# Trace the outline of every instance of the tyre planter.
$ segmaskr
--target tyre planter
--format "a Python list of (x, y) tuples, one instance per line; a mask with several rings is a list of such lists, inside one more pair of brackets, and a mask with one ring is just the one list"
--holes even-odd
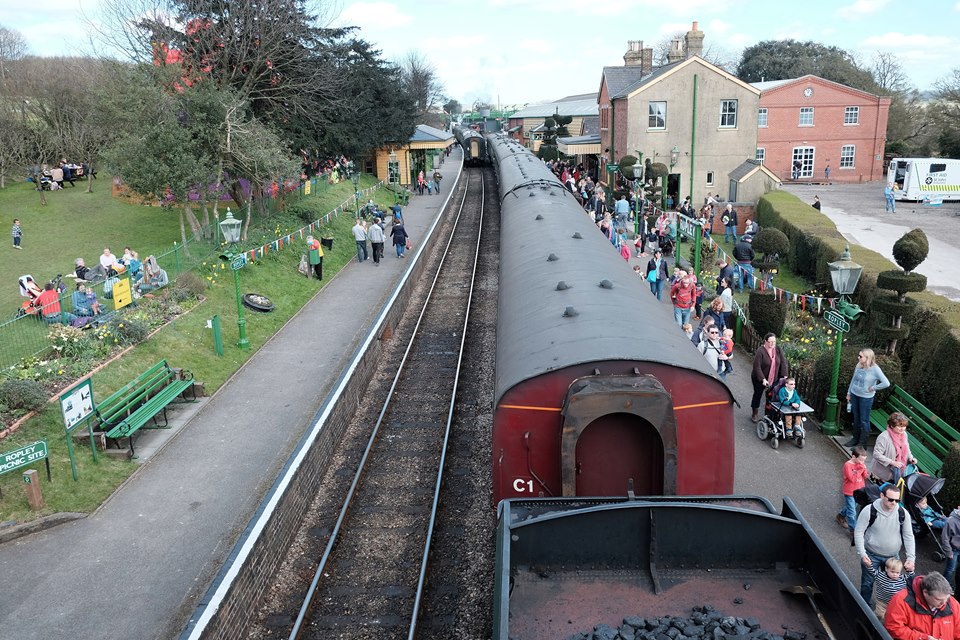
[(242, 302), (245, 307), (258, 312), (269, 312), (273, 310), (275, 306), (269, 298), (260, 294), (252, 293), (243, 294)]

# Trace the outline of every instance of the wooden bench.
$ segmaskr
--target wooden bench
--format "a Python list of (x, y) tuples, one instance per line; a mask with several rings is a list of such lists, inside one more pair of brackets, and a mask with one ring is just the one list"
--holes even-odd
[(875, 407), (870, 413), (870, 423), (881, 431), (886, 429), (889, 415), (894, 412), (901, 412), (909, 418), (908, 439), (912, 455), (916, 458), (920, 470), (935, 476), (939, 476), (943, 465), (943, 461), (953, 441), (960, 441), (960, 433), (910, 395), (899, 386), (894, 386), (890, 395), (881, 407)]
[[(127, 438), (130, 458), (135, 455), (134, 446), (134, 436), (140, 428), (169, 428), (166, 409), (171, 402), (193, 388), (193, 376), (188, 372), (184, 372), (170, 367), (166, 360), (162, 360), (109, 396), (96, 404), (95, 411), (98, 422), (97, 430), (105, 432), (107, 439), (116, 442), (123, 438)], [(163, 425), (156, 419), (163, 414)], [(152, 427), (145, 426), (150, 422), (154, 422)]]

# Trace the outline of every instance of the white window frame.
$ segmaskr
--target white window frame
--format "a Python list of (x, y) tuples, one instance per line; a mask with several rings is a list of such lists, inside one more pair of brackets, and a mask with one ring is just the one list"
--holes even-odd
[(860, 106), (845, 106), (843, 126), (859, 126), (859, 116)]
[(707, 171), (706, 174), (706, 186), (714, 186), (714, 178), (715, 174), (714, 171)]
[(815, 166), (816, 148), (812, 146), (805, 146), (803, 147), (794, 147), (791, 154), (791, 163), (790, 168), (791, 176), (793, 171), (792, 164), (795, 160), (800, 160), (802, 164), (799, 177), (801, 179), (808, 179), (813, 177), (813, 167)]
[[(801, 127), (814, 127), (814, 121), (815, 107), (800, 107), (798, 126)], [(809, 122), (805, 122), (805, 115), (809, 115)]]
[[(842, 169), (855, 169), (856, 146), (852, 144), (849, 145), (845, 145), (841, 146), (839, 168)], [(848, 151), (850, 153), (844, 153)]]
[(765, 148), (759, 146), (756, 150), (755, 159), (763, 166), (765, 159)]
[[(667, 116), (667, 101), (648, 101), (648, 116), (647, 129), (653, 131), (659, 131), (666, 130), (667, 126), (666, 120)], [(661, 116), (663, 124), (659, 126), (651, 124), (654, 118)], [(656, 105), (662, 105), (662, 113), (654, 113), (653, 111)]]
[[(720, 109), (719, 128), (724, 129), (737, 129), (738, 107), (738, 99), (725, 99), (721, 100)], [(728, 119), (732, 118), (732, 124), (729, 123), (725, 124)]]
[(768, 127), (768, 108), (758, 108), (758, 128), (764, 128)]

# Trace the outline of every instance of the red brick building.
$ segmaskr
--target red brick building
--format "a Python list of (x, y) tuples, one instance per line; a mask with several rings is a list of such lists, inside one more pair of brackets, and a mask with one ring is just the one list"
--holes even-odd
[[(877, 96), (811, 75), (793, 79), (753, 83), (761, 91), (758, 116), (757, 158), (784, 182), (793, 180), (825, 182), (863, 182), (883, 179), (883, 159), (890, 98)], [(797, 162), (799, 171), (794, 171)]]

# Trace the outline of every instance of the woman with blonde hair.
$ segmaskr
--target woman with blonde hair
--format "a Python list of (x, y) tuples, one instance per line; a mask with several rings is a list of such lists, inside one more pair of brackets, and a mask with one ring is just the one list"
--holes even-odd
[(867, 348), (861, 350), (858, 355), (858, 363), (855, 368), (848, 390), (846, 398), (853, 422), (853, 434), (851, 440), (845, 443), (845, 447), (860, 446), (866, 446), (870, 433), (870, 414), (876, 390), (888, 388), (891, 384), (875, 361), (875, 352), (871, 349)]

